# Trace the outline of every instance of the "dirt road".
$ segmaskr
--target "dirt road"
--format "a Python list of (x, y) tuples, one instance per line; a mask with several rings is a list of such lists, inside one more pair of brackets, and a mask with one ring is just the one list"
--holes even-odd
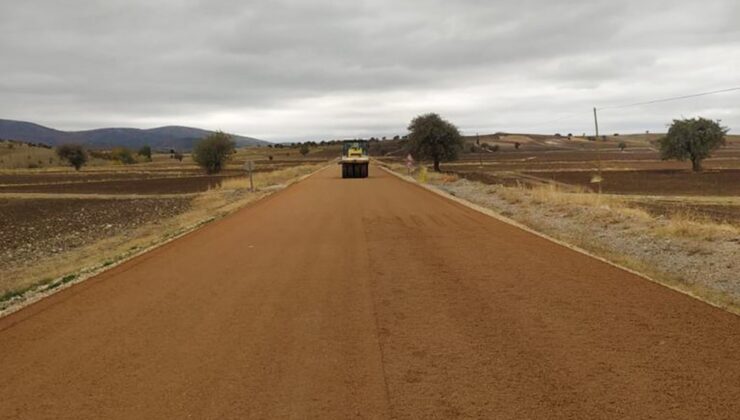
[(368, 179), (339, 179), (339, 168), (331, 168), (187, 236), (0, 320), (0, 418), (456, 418), (735, 418), (740, 411), (740, 318), (502, 223), (374, 169)]

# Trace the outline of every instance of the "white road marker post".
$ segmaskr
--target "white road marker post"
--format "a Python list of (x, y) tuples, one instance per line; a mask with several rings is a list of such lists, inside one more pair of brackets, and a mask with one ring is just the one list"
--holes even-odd
[(250, 191), (254, 193), (253, 172), (255, 165), (254, 161), (249, 160), (245, 162), (244, 167), (246, 171), (247, 171), (249, 175), (250, 185)]

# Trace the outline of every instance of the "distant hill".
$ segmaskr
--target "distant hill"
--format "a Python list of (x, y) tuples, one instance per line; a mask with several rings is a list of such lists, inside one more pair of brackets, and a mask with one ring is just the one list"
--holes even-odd
[[(178, 126), (169, 126), (150, 129), (120, 128), (106, 128), (82, 131), (62, 131), (27, 122), (0, 119), (0, 139), (7, 139), (46, 144), (52, 146), (67, 143), (80, 143), (94, 149), (104, 149), (119, 146), (134, 148), (148, 145), (155, 149), (173, 149), (186, 151), (191, 150), (195, 142), (214, 132), (202, 129)], [(245, 136), (232, 135), (233, 140), (240, 146), (246, 146), (265, 145), (270, 143), (265, 141)]]

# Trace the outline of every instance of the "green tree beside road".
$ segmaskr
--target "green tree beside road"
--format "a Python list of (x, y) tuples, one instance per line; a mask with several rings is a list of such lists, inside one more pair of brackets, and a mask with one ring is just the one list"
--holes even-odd
[(423, 159), (429, 159), (433, 161), (434, 167), (434, 171), (440, 172), (440, 162), (445, 161), (455, 160), (463, 147), (463, 140), (456, 126), (449, 122), (443, 119), (437, 113), (429, 113), (415, 117), (408, 126), (409, 133), (409, 146), (412, 153)]
[(719, 122), (701, 118), (690, 118), (692, 119), (674, 120), (666, 136), (660, 140), (660, 150), (662, 159), (676, 159), (680, 161), (688, 160), (692, 161), (692, 171), (702, 171), (701, 161), (710, 156), (711, 152), (725, 144), (725, 136), (728, 131), (727, 127), (722, 127)]

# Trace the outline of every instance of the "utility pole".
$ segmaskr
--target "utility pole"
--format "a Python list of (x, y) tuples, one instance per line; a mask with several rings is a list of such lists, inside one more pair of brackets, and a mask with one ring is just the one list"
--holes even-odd
[(597, 109), (595, 106), (593, 109), (595, 129), (595, 138), (597, 149), (598, 174), (598, 191), (600, 195), (602, 191), (602, 183), (603, 179), (602, 174), (602, 166), (600, 149), (600, 145), (598, 144), (599, 140), (599, 130), (597, 113)]

